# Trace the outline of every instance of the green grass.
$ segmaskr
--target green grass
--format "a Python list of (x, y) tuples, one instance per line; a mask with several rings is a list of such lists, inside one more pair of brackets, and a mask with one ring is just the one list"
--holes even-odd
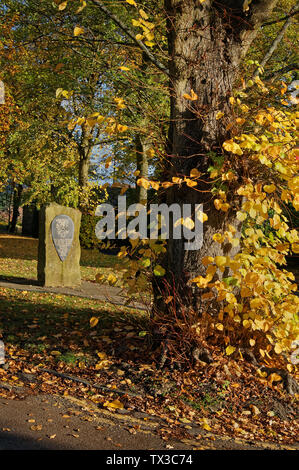
[[(0, 278), (21, 278), (37, 280), (37, 264), (38, 240), (33, 238), (4, 234), (0, 234)], [(118, 265), (122, 266), (123, 263), (117, 256), (102, 254), (96, 249), (88, 250), (82, 248), (81, 255), (81, 275), (83, 280), (94, 281), (97, 274), (101, 274), (108, 275), (116, 271), (120, 272)]]

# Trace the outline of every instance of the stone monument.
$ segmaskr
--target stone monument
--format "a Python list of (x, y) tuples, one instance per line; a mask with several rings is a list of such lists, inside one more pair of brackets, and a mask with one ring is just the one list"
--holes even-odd
[(80, 256), (81, 252), (79, 238), (81, 215), (80, 211), (72, 208), (61, 206), (55, 203), (52, 203), (41, 208), (39, 216), (39, 237), (38, 260), (38, 280), (40, 285), (51, 287), (68, 287), (77, 286), (81, 284), (80, 265)]

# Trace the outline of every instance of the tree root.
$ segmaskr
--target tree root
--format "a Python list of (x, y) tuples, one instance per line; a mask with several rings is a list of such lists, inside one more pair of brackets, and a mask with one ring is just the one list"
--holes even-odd
[(192, 355), (195, 360), (195, 361), (200, 362), (198, 361), (204, 362), (208, 364), (212, 363), (214, 361), (208, 349), (204, 348), (200, 348), (198, 347), (193, 350)]
[(291, 395), (294, 395), (299, 393), (299, 386), (296, 380), (286, 371), (282, 369), (275, 368), (271, 368), (263, 366), (261, 369), (262, 372), (266, 372), (268, 376), (273, 373), (277, 374), (282, 378), (283, 382), (284, 389)]

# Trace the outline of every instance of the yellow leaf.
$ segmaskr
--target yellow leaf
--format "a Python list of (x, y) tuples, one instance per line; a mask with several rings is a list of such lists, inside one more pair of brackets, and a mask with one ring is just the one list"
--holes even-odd
[(282, 347), (277, 343), (274, 348), (274, 350), (276, 354), (280, 354), (282, 351)]
[(137, 185), (140, 186), (141, 186), (146, 189), (149, 189), (151, 184), (149, 181), (144, 178), (141, 178), (137, 180)]
[(128, 128), (128, 126), (119, 124), (117, 126), (117, 131), (120, 132), (125, 132)]
[(198, 99), (198, 95), (192, 90), (194, 89), (191, 89), (190, 94), (190, 95), (186, 93), (186, 94), (183, 95), (184, 98), (191, 101), (194, 101)]
[(139, 12), (140, 16), (144, 19), (146, 20), (148, 19), (148, 15), (146, 13), (143, 9), (140, 9)]
[(247, 218), (247, 214), (244, 212), (242, 212), (238, 211), (236, 215), (238, 220), (243, 221)]
[(134, 1), (136, 0), (126, 0), (127, 3), (134, 6), (137, 6), (136, 2)]
[(211, 431), (212, 429), (208, 424), (204, 423), (201, 425), (202, 428), (208, 431)]
[(256, 416), (260, 414), (260, 411), (255, 405), (251, 404), (250, 407), (252, 410), (254, 415)]
[(81, 27), (76, 26), (74, 29), (74, 36), (79, 36), (79, 35), (84, 33), (84, 29)]
[(188, 217), (184, 219), (182, 219), (182, 224), (187, 228), (190, 230), (192, 230), (193, 229), (195, 224), (194, 224), (193, 220), (189, 217)]
[(100, 273), (96, 274), (95, 279), (97, 282), (101, 282), (104, 278), (104, 275), (102, 274), (98, 274)]
[(216, 120), (217, 120), (221, 119), (224, 115), (224, 113), (220, 111), (218, 112), (217, 112), (216, 116)]
[(124, 409), (124, 405), (117, 399), (111, 402), (106, 401), (103, 405), (105, 407), (111, 408), (114, 409)]
[(193, 187), (197, 186), (197, 182), (193, 180), (187, 178), (186, 180), (185, 180), (188, 187)]
[(63, 10), (67, 7), (67, 3), (69, 2), (66, 1), (62, 3), (58, 6), (58, 10), (62, 11)]
[(105, 352), (98, 352), (97, 355), (101, 360), (106, 360), (107, 358), (107, 356)]
[(231, 293), (227, 293), (225, 298), (228, 303), (233, 304), (237, 303), (237, 300), (235, 296), (233, 296), (235, 295)]
[(292, 243), (291, 247), (293, 252), (295, 253), (299, 253), (299, 243)]
[(202, 263), (204, 266), (208, 266), (210, 264), (214, 262), (214, 258), (209, 256), (207, 256), (202, 259)]
[(113, 274), (109, 274), (107, 278), (108, 283), (112, 285), (113, 283), (114, 285), (117, 281), (117, 279)]
[(243, 153), (242, 149), (240, 148), (239, 144), (238, 144), (231, 139), (229, 140), (224, 142), (223, 144), (223, 148), (227, 151), (238, 155), (242, 155)]
[(76, 12), (77, 14), (81, 12), (87, 5), (87, 4), (86, 0), (80, 0), (81, 4), (81, 5), (77, 10)]
[(159, 182), (151, 181), (150, 183), (153, 189), (158, 190), (160, 185), (159, 186)]
[(223, 243), (224, 240), (222, 235), (221, 233), (217, 233), (213, 235), (213, 240), (219, 243)]
[(221, 267), (226, 265), (227, 263), (227, 257), (223, 256), (216, 256), (215, 258), (215, 262), (218, 267)]
[(220, 330), (218, 331), (223, 331), (224, 327), (222, 323), (217, 323), (216, 325), (216, 329)]
[(206, 222), (208, 219), (208, 215), (205, 213), (201, 211), (198, 211), (196, 215), (198, 220), (202, 223)]
[(90, 320), (90, 325), (91, 327), (95, 327), (98, 323), (99, 319), (96, 317), (91, 317)]
[(230, 207), (231, 206), (227, 203), (222, 203), (220, 209), (225, 212), (227, 212)]
[(270, 184), (272, 185), (265, 185), (264, 187), (264, 191), (267, 193), (273, 193), (276, 189), (276, 188), (274, 184)]
[(195, 178), (196, 178), (200, 177), (201, 173), (197, 170), (199, 169), (193, 168), (190, 172), (190, 177)]
[(273, 373), (269, 375), (268, 379), (272, 385), (273, 382), (278, 382), (282, 380), (282, 377), (276, 373)]
[(226, 355), (231, 355), (236, 349), (236, 348), (230, 345), (229, 346), (228, 345), (226, 349), (225, 352), (226, 350)]
[(222, 201), (218, 199), (215, 199), (214, 201), (214, 205), (217, 210), (220, 210), (222, 205)]

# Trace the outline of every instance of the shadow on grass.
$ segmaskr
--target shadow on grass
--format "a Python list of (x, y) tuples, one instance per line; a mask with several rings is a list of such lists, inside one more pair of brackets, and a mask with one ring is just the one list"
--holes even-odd
[(14, 284), (15, 284), (29, 285), (36, 286), (40, 285), (36, 279), (30, 279), (22, 277), (6, 275), (0, 275), (0, 281), (7, 282)]
[(0, 258), (7, 259), (37, 260), (38, 244), (38, 240), (17, 236), (8, 235), (6, 236), (0, 236)]
[[(114, 335), (115, 324), (130, 325), (144, 324), (146, 320), (145, 314), (137, 313), (130, 310), (119, 309), (92, 301), (65, 296), (46, 294), (42, 296), (30, 293), (3, 292), (2, 296), (0, 290), (0, 329), (3, 335), (3, 340), (6, 345), (20, 348), (34, 354), (40, 354), (46, 358), (51, 355), (51, 351), (58, 351), (63, 355), (70, 353), (89, 356), (94, 356), (96, 351), (102, 348), (102, 337), (110, 338), (108, 343), (104, 341), (104, 346), (115, 340)], [(93, 316), (99, 320), (95, 327), (91, 329), (90, 320)], [(122, 358), (126, 357), (125, 350)]]
[[(37, 261), (38, 255), (38, 239), (6, 234), (1, 234), (0, 239), (0, 259), (9, 259), (32, 260)], [(98, 248), (88, 249), (81, 248), (81, 259), (80, 263), (82, 267), (112, 268), (121, 262), (119, 258), (115, 255), (104, 254), (100, 252)]]

